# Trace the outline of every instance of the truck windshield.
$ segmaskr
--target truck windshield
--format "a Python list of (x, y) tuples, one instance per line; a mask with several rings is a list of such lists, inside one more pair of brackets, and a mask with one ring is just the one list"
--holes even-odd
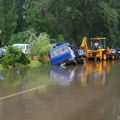
[(66, 53), (67, 51), (68, 53), (68, 46), (66, 45), (58, 47), (54, 48), (51, 52), (50, 50), (50, 54), (51, 58), (53, 58), (61, 55)]

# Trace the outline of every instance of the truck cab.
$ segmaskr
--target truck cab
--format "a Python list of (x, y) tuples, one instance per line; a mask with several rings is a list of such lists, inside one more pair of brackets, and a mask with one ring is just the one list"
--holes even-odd
[(54, 48), (50, 50), (50, 56), (51, 62), (53, 65), (57, 64), (61, 64), (66, 63), (66, 64), (74, 61), (75, 56), (73, 51), (72, 50), (68, 45), (68, 43), (64, 43), (62, 44), (57, 45), (59, 44), (57, 44), (55, 48), (54, 46)]
[[(68, 64), (73, 63), (77, 64), (77, 60), (76, 57), (78, 57), (82, 54), (83, 56), (82, 52), (80, 55), (80, 50), (77, 51), (77, 53), (72, 49), (76, 46), (71, 45), (68, 43), (59, 43), (57, 44), (56, 45), (56, 46), (50, 50), (50, 56), (51, 62), (53, 65), (57, 65), (58, 63), (58, 65), (62, 64), (66, 64), (64, 65)], [(78, 52), (78, 56), (77, 54)], [(85, 53), (84, 54), (85, 56)]]

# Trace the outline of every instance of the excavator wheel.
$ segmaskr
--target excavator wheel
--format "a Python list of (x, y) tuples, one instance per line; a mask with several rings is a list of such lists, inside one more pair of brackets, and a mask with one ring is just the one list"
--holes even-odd
[(112, 54), (112, 60), (116, 59), (115, 58), (114, 54), (113, 56)]
[(107, 55), (104, 53), (102, 57), (104, 61), (105, 60), (107, 59)]

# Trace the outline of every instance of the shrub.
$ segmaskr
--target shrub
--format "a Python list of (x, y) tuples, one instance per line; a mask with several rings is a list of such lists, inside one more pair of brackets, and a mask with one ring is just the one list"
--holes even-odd
[(19, 49), (19, 48), (11, 46), (8, 46), (6, 49), (6, 53), (2, 60), (2, 64), (4, 68), (9, 68), (9, 66), (15, 67), (16, 63), (20, 63), (25, 65), (30, 63), (30, 61), (22, 51), (22, 50)]
[(22, 64), (27, 65), (25, 64), (30, 64), (30, 60), (28, 59), (24, 53), (23, 52), (19, 60), (17, 61), (20, 62)]
[(12, 56), (9, 54), (7, 56), (6, 54), (4, 58), (3, 56), (2, 63), (3, 67), (8, 69), (9, 67), (10, 66), (15, 67), (16, 59)]

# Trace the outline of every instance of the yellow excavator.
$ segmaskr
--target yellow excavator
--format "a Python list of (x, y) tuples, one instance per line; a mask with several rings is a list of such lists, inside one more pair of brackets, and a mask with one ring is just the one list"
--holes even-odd
[(84, 37), (82, 41), (82, 45), (81, 43), (80, 48), (85, 50), (86, 54), (86, 58), (89, 59), (89, 58), (93, 58), (97, 59), (97, 58), (101, 60), (106, 60), (108, 58), (114, 59), (115, 57), (115, 55), (111, 53), (110, 49), (107, 45), (107, 39), (104, 37), (102, 37), (90, 38), (90, 47), (88, 47), (87, 41), (87, 37)]

